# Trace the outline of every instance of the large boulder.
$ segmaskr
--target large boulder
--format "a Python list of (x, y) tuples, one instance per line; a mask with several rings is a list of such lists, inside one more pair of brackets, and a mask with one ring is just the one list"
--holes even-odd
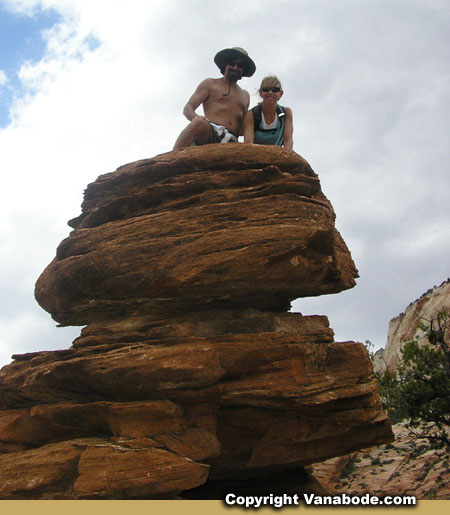
[(0, 370), (0, 497), (4, 499), (78, 499), (205, 498), (233, 483), (234, 492), (251, 484), (251, 491), (266, 491), (271, 481), (294, 492), (322, 490), (305, 476), (305, 465), (392, 440), (391, 424), (382, 410), (370, 360), (362, 343), (336, 343), (326, 316), (307, 316), (288, 312), (290, 301), (299, 296), (335, 293), (354, 285), (357, 272), (347, 248), (334, 225), (334, 211), (321, 191), (318, 177), (301, 157), (282, 148), (228, 144), (185, 149), (127, 165), (87, 186), (81, 215), (69, 223), (75, 230), (58, 246), (57, 255), (36, 283), (36, 299), (60, 324), (86, 325), (70, 349), (13, 356), (16, 361)]
[(127, 314), (151, 313), (158, 317), (180, 312), (192, 312), (213, 307), (230, 308), (252, 307), (272, 311), (286, 311), (295, 298), (339, 292), (354, 286), (357, 273), (349, 252), (334, 224), (335, 216), (332, 206), (321, 191), (319, 179), (305, 160), (278, 147), (241, 145), (209, 145), (165, 154), (119, 168), (116, 172), (102, 176), (86, 189), (81, 216), (69, 222), (76, 230), (58, 246), (56, 257), (39, 279), (36, 286), (36, 298), (43, 308), (50, 312), (55, 320), (64, 325), (83, 325)]

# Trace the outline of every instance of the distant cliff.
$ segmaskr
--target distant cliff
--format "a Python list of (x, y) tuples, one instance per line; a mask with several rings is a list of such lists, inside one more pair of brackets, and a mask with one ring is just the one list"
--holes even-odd
[(426, 292), (418, 299), (410, 303), (403, 313), (392, 319), (389, 324), (387, 343), (385, 348), (378, 351), (375, 356), (374, 363), (375, 370), (379, 371), (383, 370), (387, 367), (391, 370), (395, 370), (401, 358), (401, 352), (406, 342), (416, 339), (422, 344), (426, 344), (426, 340), (418, 326), (420, 321), (431, 320), (438, 312), (444, 308), (450, 308), (450, 278), (438, 285), (430, 289)]

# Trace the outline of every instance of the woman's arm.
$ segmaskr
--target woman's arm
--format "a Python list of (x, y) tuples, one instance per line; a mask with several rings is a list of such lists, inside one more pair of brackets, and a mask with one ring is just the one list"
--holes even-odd
[(250, 109), (246, 114), (244, 118), (244, 143), (254, 143), (254, 120), (253, 113)]
[(284, 139), (284, 148), (288, 150), (293, 150), (293, 118), (292, 109), (285, 107), (286, 117), (285, 116)]

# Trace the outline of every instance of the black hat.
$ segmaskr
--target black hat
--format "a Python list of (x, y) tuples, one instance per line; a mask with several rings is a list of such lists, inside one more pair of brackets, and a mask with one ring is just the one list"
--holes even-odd
[(242, 48), (238, 47), (234, 47), (219, 51), (214, 58), (214, 62), (219, 68), (223, 72), (226, 66), (226, 61), (229, 59), (238, 58), (242, 59), (244, 66), (243, 76), (250, 77), (253, 75), (256, 69), (256, 66), (252, 59), (248, 55), (248, 53)]

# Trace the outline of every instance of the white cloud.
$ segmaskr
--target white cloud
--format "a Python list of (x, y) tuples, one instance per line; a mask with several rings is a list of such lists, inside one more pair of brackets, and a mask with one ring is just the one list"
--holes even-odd
[(8, 80), (8, 78), (5, 72), (3, 72), (5, 71), (0, 69), (0, 86), (3, 86), (7, 84)]
[(362, 277), (354, 290), (338, 295), (297, 302), (329, 315), (338, 339), (371, 339), (383, 345), (389, 319), (431, 286), (447, 277), (448, 238), (444, 241), (450, 220), (447, 195), (448, 171), (449, 76), (447, 59), (449, 10), (446, 3), (394, 0), (373, 2), (316, 0), (253, 1), (233, 6), (204, 1), (92, 0), (8, 0), (9, 9), (34, 17), (44, 9), (55, 9), (63, 16), (60, 23), (44, 33), (48, 48), (40, 62), (23, 64), (19, 75), (26, 92), (11, 105), (12, 123), (0, 131), (0, 167), (3, 173), (0, 208), (2, 286), (4, 315), (0, 314), (5, 355), (43, 348), (41, 335), (54, 346), (69, 344), (63, 329), (50, 332), (51, 318), (36, 306), (33, 296), (34, 281), (53, 257), (58, 243), (69, 234), (66, 221), (79, 214), (83, 189), (100, 174), (110, 172), (122, 164), (170, 150), (177, 135), (186, 122), (180, 111), (201, 78), (219, 75), (212, 59), (216, 51), (232, 45), (246, 48), (258, 66), (255, 77), (241, 81), (257, 103), (256, 90), (262, 77), (270, 72), (280, 75), (285, 91), (284, 101), (294, 109), (295, 149), (309, 161), (321, 178), (323, 190), (336, 209), (338, 226), (353, 253)]

